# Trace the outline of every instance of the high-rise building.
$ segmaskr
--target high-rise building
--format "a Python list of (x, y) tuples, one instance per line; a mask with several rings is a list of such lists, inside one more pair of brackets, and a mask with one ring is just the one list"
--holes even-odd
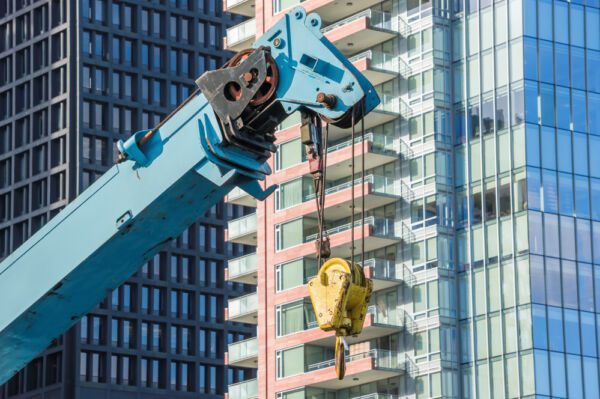
[[(194, 79), (204, 71), (221, 66), (230, 53), (223, 51), (221, 37), (226, 27), (242, 19), (223, 13), (219, 0), (1, 0), (0, 5), (0, 258), (6, 257), (115, 162), (115, 143), (136, 131), (154, 126), (194, 90)], [(253, 335), (254, 327), (224, 322), (223, 309), (229, 297), (243, 295), (243, 285), (224, 281), (223, 270), (228, 258), (246, 253), (243, 245), (224, 243), (223, 234), (227, 219), (243, 215), (243, 208), (219, 203), (118, 289), (108, 295), (100, 305), (0, 389), (0, 398), (90, 398), (193, 397), (222, 398), (224, 386), (252, 375), (252, 371), (225, 366), (224, 353), (227, 343)], [(67, 242), (56, 253), (70, 250)]]
[[(376, 285), (362, 335), (350, 339), (345, 380), (338, 381), (333, 370), (333, 335), (318, 330), (304, 283), (317, 272), (313, 242), (316, 230), (314, 196), (299, 133), (299, 118), (294, 116), (277, 132), (279, 152), (273, 161), (274, 174), (266, 181), (280, 185), (274, 196), (256, 205), (256, 214), (229, 223), (229, 240), (257, 244), (257, 253), (234, 262), (258, 281), (257, 293), (234, 305), (244, 307), (243, 317), (229, 313), (231, 319), (258, 323), (258, 338), (229, 345), (229, 364), (258, 367), (258, 379), (229, 386), (229, 399), (256, 397), (272, 399), (427, 398), (600, 398), (598, 359), (600, 352), (600, 194), (600, 17), (599, 1), (523, 0), (436, 1), (420, 0), (228, 0), (226, 10), (255, 18), (227, 30), (227, 46), (234, 50), (246, 47), (295, 4), (322, 15), (322, 32), (374, 83), (383, 103), (365, 119), (366, 132), (352, 140), (350, 130), (330, 129), (325, 216), (334, 256), (349, 257), (352, 228), (359, 251), (363, 230), (366, 249), (364, 268)], [(366, 219), (361, 227), (361, 202), (357, 201), (357, 224), (351, 225), (351, 186), (359, 198), (364, 191)], [(351, 176), (352, 161), (360, 172), (363, 149), (367, 173)], [(239, 192), (227, 200), (248, 205), (249, 197)], [(230, 353), (246, 350), (239, 360)], [(229, 273), (232, 282), (242, 279)]]

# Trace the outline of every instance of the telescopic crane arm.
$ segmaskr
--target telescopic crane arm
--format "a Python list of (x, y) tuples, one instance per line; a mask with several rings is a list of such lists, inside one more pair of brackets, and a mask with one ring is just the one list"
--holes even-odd
[(155, 129), (136, 133), (129, 140), (119, 143), (120, 161), (0, 264), (0, 384), (6, 381), (42, 351), (51, 341), (69, 328), (159, 251), (163, 245), (178, 235), (235, 187), (239, 187), (260, 200), (266, 198), (276, 187), (262, 188), (260, 183), (271, 171), (267, 161), (276, 150), (274, 133), (277, 126), (296, 111), (319, 116), (333, 125), (348, 127), (351, 120), (358, 120), (380, 103), (374, 88), (320, 32), (321, 20), (317, 14), (307, 15), (303, 8), (295, 8), (284, 16), (254, 44), (254, 48), (237, 54), (221, 69), (204, 73), (197, 81), (199, 89)]

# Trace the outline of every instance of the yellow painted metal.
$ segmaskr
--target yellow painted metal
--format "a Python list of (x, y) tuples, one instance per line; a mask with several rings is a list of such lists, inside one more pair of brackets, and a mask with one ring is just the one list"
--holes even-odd
[(361, 334), (372, 290), (372, 281), (366, 278), (360, 265), (352, 263), (340, 258), (332, 258), (322, 265), (317, 276), (309, 281), (308, 288), (316, 318), (320, 328), (325, 331), (336, 331), (336, 370), (339, 380), (343, 378), (345, 368), (343, 363), (344, 359), (341, 337)]

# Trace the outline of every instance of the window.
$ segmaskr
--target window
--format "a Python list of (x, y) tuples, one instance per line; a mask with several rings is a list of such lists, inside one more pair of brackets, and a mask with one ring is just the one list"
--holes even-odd
[(191, 389), (190, 370), (192, 368), (191, 364), (184, 362), (179, 362), (171, 361), (169, 380), (171, 389), (179, 391), (187, 391)]
[(289, 141), (280, 145), (278, 151), (275, 156), (275, 166), (276, 170), (281, 170), (301, 163), (306, 160), (306, 156), (301, 144), (300, 138), (295, 140)]
[(300, 346), (295, 348), (279, 351), (276, 354), (277, 374), (277, 378), (283, 378), (298, 374), (304, 373), (305, 369), (304, 352), (304, 346)]
[(103, 353), (81, 351), (80, 356), (80, 377), (81, 381), (100, 383), (106, 382), (106, 355)]
[(297, 245), (304, 243), (304, 220), (301, 218), (292, 221), (279, 224), (275, 226), (276, 240), (276, 246), (277, 250), (283, 250), (291, 247)]
[(317, 327), (316, 318), (311, 303), (307, 300), (302, 300), (276, 306), (277, 324), (277, 336), (283, 336), (308, 329)]
[(303, 258), (281, 264), (276, 266), (276, 287), (277, 291), (281, 291), (300, 286), (307, 283), (308, 279), (314, 277), (317, 273), (317, 264), (315, 260), (310, 258)]
[(281, 184), (276, 192), (275, 196), (276, 210), (281, 210), (300, 204), (309, 200), (311, 195), (314, 195), (314, 186), (311, 178), (307, 177), (303, 177)]
[(142, 358), (140, 363), (141, 371), (141, 385), (144, 386), (154, 388), (159, 388), (163, 389), (166, 388), (166, 373), (165, 360)]
[(136, 362), (134, 357), (125, 356), (117, 355), (111, 355), (111, 382), (115, 384), (126, 385), (135, 385), (135, 379), (136, 375), (135, 368)]

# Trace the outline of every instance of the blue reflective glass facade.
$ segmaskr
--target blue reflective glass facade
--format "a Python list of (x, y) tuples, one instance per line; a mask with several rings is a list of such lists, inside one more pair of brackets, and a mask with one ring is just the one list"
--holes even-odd
[(600, 276), (600, 165), (598, 154), (600, 147), (600, 122), (598, 110), (600, 106), (600, 13), (597, 2), (566, 2), (545, 0), (524, 2), (524, 75), (525, 83), (529, 240), (532, 289), (531, 294), (533, 317), (533, 341), (535, 372), (535, 390), (537, 397), (578, 398), (595, 398), (600, 396), (598, 373), (598, 349)]
[(597, 2), (569, 2), (546, 0), (473, 1), (458, 12), (454, 30), (462, 33), (464, 51), (455, 52), (455, 68), (463, 69), (458, 105), (459, 121), (455, 126), (457, 172), (464, 175), (464, 185), (456, 182), (459, 209), (458, 260), (460, 309), (462, 397), (596, 398), (600, 396), (598, 375), (600, 291), (600, 165), (597, 154), (600, 149), (599, 100), (600, 12)]

